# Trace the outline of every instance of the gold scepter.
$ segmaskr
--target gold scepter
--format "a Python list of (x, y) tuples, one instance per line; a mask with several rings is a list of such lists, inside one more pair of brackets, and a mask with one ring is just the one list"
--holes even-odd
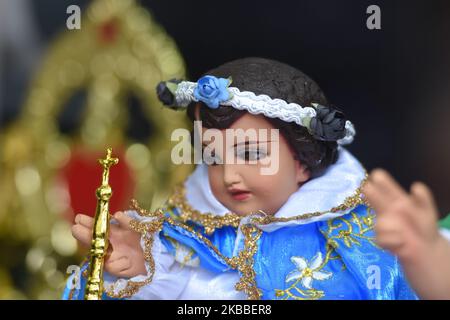
[(112, 190), (109, 184), (109, 171), (111, 166), (117, 164), (119, 160), (111, 157), (112, 153), (112, 148), (108, 148), (106, 158), (97, 160), (103, 167), (102, 184), (96, 191), (97, 202), (95, 218), (94, 217), (93, 234), (91, 244), (89, 269), (84, 299), (87, 300), (101, 300), (103, 291), (103, 269), (105, 256), (107, 252), (109, 242), (108, 238), (110, 217), (109, 210), (109, 200), (112, 195)]

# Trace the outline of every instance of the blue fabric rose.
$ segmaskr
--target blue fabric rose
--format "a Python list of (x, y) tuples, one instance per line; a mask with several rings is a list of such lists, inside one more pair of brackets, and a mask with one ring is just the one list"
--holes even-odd
[(231, 82), (230, 79), (221, 78), (217, 78), (213, 76), (207, 76), (209, 75), (203, 77), (198, 80), (196, 88), (194, 90), (194, 96), (197, 100), (205, 103), (209, 107), (214, 109), (218, 108), (220, 103), (231, 99), (231, 94), (227, 89)]

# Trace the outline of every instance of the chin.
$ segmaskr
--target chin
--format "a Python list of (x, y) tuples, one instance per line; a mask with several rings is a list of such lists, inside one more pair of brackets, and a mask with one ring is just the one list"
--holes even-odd
[(229, 207), (231, 212), (233, 212), (238, 215), (241, 216), (248, 216), (252, 212), (254, 213), (259, 211), (261, 209), (255, 209), (250, 206), (243, 203), (244, 204), (233, 204), (233, 205)]

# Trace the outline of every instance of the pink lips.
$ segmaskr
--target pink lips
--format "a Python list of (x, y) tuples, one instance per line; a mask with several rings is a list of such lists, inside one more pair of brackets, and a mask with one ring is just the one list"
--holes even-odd
[(228, 191), (230, 192), (233, 199), (238, 201), (242, 201), (247, 199), (248, 198), (249, 198), (251, 193), (248, 191), (237, 189), (229, 189)]

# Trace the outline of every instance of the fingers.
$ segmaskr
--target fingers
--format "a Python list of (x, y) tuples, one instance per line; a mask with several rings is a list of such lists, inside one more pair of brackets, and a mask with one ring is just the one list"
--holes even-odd
[(370, 176), (370, 180), (380, 193), (384, 195), (385, 199), (390, 202), (406, 196), (408, 195), (403, 189), (394, 179), (388, 172), (382, 169), (376, 169), (372, 171)]
[(385, 193), (390, 195), (393, 199), (401, 197), (406, 195), (405, 191), (395, 180), (388, 172), (382, 169), (376, 169), (372, 174), (373, 181), (381, 188), (385, 191)]
[(412, 229), (408, 227), (404, 219), (401, 215), (386, 215), (377, 219), (377, 221), (374, 229), (376, 236), (376, 241), (379, 246), (387, 250), (396, 255), (404, 257), (405, 255), (409, 254), (405, 249), (408, 245), (410, 241), (412, 233)]
[(129, 217), (123, 212), (121, 210), (114, 215), (114, 217), (117, 221), (119, 223), (119, 227), (124, 229), (127, 230), (131, 230), (130, 225), (130, 221), (133, 219)]
[(92, 238), (92, 230), (80, 224), (76, 224), (71, 227), (72, 234), (80, 243), (86, 246), (90, 246)]
[(75, 224), (79, 224), (91, 229), (93, 228), (94, 220), (92, 217), (82, 214), (77, 214), (75, 218)]
[(109, 239), (112, 246), (116, 246), (120, 244), (128, 243), (132, 237), (139, 234), (132, 230), (127, 223), (128, 219), (123, 219), (119, 225), (117, 225), (111, 224), (110, 228)]
[(114, 214), (113, 218), (116, 220), (117, 224), (111, 224), (110, 227), (109, 239), (112, 246), (115, 246), (123, 241), (124, 241), (124, 231), (129, 229), (129, 227), (126, 223), (126, 216), (123, 212), (119, 211)]
[[(83, 214), (77, 214), (75, 218), (75, 224), (78, 224), (84, 226), (84, 227), (92, 229), (94, 224), (94, 218), (91, 217)], [(123, 212), (119, 211), (114, 215), (114, 219), (118, 222), (120, 227), (126, 229), (130, 229), (129, 224), (132, 219), (129, 217)]]
[(411, 195), (412, 201), (416, 207), (416, 215), (415, 219), (420, 226), (423, 232), (431, 237), (437, 236), (438, 232), (438, 221), (439, 217), (438, 210), (431, 191), (425, 184), (419, 182), (415, 182), (411, 187)]
[(126, 256), (122, 256), (114, 260), (110, 259), (105, 264), (105, 270), (110, 273), (116, 276), (127, 276), (127, 270), (131, 268), (131, 263), (128, 257)]
[(401, 236), (400, 235), (395, 233), (390, 233), (392, 234), (385, 234), (378, 236), (377, 235), (376, 241), (378, 245), (384, 249), (388, 250), (394, 254), (399, 255), (403, 246), (405, 245), (405, 239)]
[(424, 184), (420, 182), (415, 182), (411, 187), (411, 194), (414, 200), (417, 204), (418, 205), (424, 209), (436, 212), (436, 205), (431, 190)]
[(120, 243), (124, 241), (123, 235), (123, 231), (119, 226), (111, 224), (110, 226), (109, 239), (112, 249), (113, 248), (120, 244)]
[[(385, 170), (377, 169), (372, 172), (368, 181), (363, 188), (363, 192), (368, 202), (375, 210), (378, 216), (389, 214), (396, 215), (402, 215), (405, 219), (405, 223), (409, 223), (416, 231), (423, 231), (424, 228), (437, 220), (438, 215), (435, 203), (433, 198), (432, 193), (428, 187), (422, 183), (414, 183), (411, 187), (410, 194), (405, 191)], [(431, 212), (428, 216), (424, 212)]]
[(125, 256), (122, 249), (122, 252), (118, 252), (118, 250), (114, 250), (111, 245), (110, 245), (108, 249), (111, 249), (110, 253), (107, 257), (108, 264), (116, 261), (120, 259), (121, 258), (125, 257)]
[(421, 232), (422, 225), (423, 220), (420, 215), (417, 214), (418, 209), (415, 204), (412, 200), (410, 196), (405, 196), (393, 202), (385, 212), (383, 212), (380, 218), (390, 219), (392, 224), (395, 220), (400, 225), (411, 232), (417, 233), (417, 234)]
[(377, 213), (377, 214), (381, 214), (388, 209), (390, 202), (384, 195), (384, 194), (372, 181), (368, 181), (364, 184), (362, 192), (365, 196), (366, 199), (370, 205)]
[(375, 169), (371, 174), (367, 182), (363, 188), (363, 192), (368, 202), (375, 210), (378, 216), (384, 215), (389, 213), (394, 214), (404, 214), (408, 215), (414, 210), (411, 206), (411, 200), (409, 195), (385, 170), (379, 169)]
[(402, 234), (404, 230), (405, 225), (404, 224), (404, 220), (401, 216), (397, 215), (385, 215), (387, 216), (378, 217), (375, 225), (374, 230), (377, 236), (388, 234)]

